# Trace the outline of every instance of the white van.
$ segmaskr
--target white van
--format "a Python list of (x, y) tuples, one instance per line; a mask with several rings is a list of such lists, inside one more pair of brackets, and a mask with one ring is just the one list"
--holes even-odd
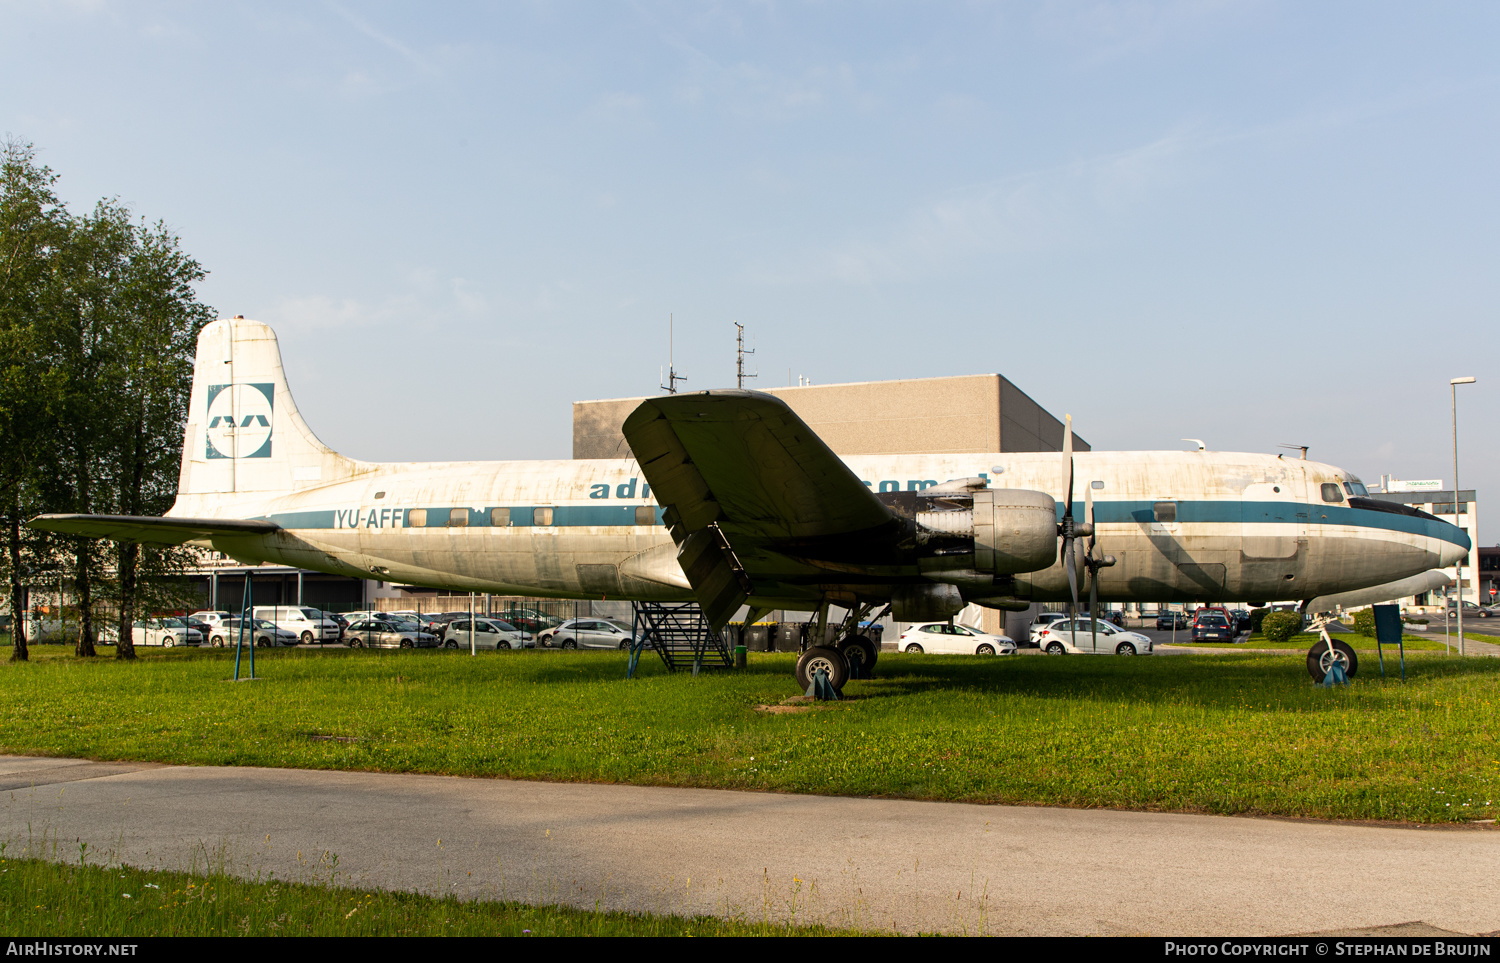
[(319, 609), (303, 606), (260, 606), (252, 609), (252, 617), (272, 622), (279, 628), (295, 633), (302, 644), (309, 644), (316, 641), (337, 642), (340, 636), (340, 627), (336, 621), (326, 618)]

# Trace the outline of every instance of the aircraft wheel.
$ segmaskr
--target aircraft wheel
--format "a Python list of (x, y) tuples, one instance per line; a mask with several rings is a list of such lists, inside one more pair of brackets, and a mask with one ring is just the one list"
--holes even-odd
[(1134, 645), (1128, 642), (1123, 642), (1116, 648), (1116, 654), (1124, 656), (1133, 656), (1137, 654)]
[(859, 663), (859, 674), (863, 677), (870, 677), (878, 657), (878, 649), (866, 636), (854, 635), (840, 642), (837, 648), (852, 668), (857, 659)]
[(996, 654), (996, 651), (992, 645), (987, 643), (979, 645), (976, 651), (977, 655), (992, 656)]
[(1358, 661), (1354, 650), (1344, 642), (1337, 640), (1333, 642), (1334, 652), (1330, 656), (1327, 643), (1320, 640), (1310, 648), (1307, 657), (1307, 668), (1315, 683), (1322, 683), (1335, 661), (1341, 665), (1346, 676), (1352, 678), (1357, 674)]
[(1045, 651), (1050, 655), (1061, 655), (1066, 654), (1066, 649), (1063, 644), (1057, 641), (1053, 641), (1048, 644)]
[(827, 673), (830, 682), (835, 689), (841, 689), (848, 679), (849, 673), (848, 665), (842, 654), (835, 648), (824, 646), (816, 646), (810, 648), (799, 657), (796, 669), (796, 676), (799, 687), (805, 691), (811, 684), (817, 670), (821, 668)]
[(924, 651), (923, 647), (919, 644), (915, 643), (911, 643), (905, 647), (905, 652), (909, 654), (922, 654)]

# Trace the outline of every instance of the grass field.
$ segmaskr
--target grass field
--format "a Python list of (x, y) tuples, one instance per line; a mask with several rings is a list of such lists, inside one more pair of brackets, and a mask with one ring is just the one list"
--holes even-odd
[(1442, 822), (1494, 817), (1499, 803), (1500, 660), (1408, 654), (1409, 682), (1382, 681), (1367, 667), (1349, 689), (1313, 687), (1300, 660), (1274, 654), (1134, 659), (881, 655), (878, 679), (849, 683), (848, 701), (769, 713), (796, 692), (790, 655), (758, 655), (741, 674), (668, 675), (657, 662), (643, 661), (643, 677), (623, 680), (623, 659), (615, 653), (498, 653), (263, 650), (257, 657), (261, 681), (231, 684), (232, 655), (220, 651), (144, 650), (136, 663), (75, 659), (68, 647), (41, 646), (28, 664), (0, 663), (0, 752), (204, 764), (400, 771), (1012, 803)]
[(0, 930), (35, 937), (108, 934), (112, 937), (173, 936), (657, 936), (850, 935), (822, 928), (751, 921), (586, 911), (554, 906), (537, 907), (511, 902), (473, 901), (275, 881), (248, 881), (229, 876), (145, 871), (127, 867), (69, 866), (37, 859), (0, 859)]

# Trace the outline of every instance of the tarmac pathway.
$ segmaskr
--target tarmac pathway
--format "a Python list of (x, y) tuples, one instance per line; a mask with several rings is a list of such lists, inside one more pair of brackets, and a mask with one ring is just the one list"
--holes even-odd
[(1500, 904), (1491, 893), (1500, 862), (1500, 832), (1485, 828), (1423, 829), (1320, 822), (938, 803), (719, 791), (323, 771), (199, 767), (0, 756), (0, 835), (9, 851), (73, 862), (86, 842), (88, 860), (167, 869), (221, 869), (248, 877), (333, 881), (341, 885), (573, 904), (588, 908), (724, 915), (915, 931), (1042, 935), (1274, 935), (1399, 927), (1393, 933), (1490, 933), (1500, 929)]

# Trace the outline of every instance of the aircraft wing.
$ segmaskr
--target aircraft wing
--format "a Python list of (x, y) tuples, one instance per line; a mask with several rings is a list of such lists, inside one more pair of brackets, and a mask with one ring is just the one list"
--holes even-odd
[(250, 536), (267, 534), (278, 530), (279, 526), (271, 522), (251, 520), (72, 514), (45, 514), (32, 519), (27, 526), (44, 531), (121, 540), (176, 545), (194, 539), (204, 539), (220, 536)]
[(622, 429), (658, 502), (665, 507), (664, 520), (678, 546), (678, 559), (711, 623), (720, 627), (751, 594), (773, 594), (773, 584), (809, 571), (807, 560), (849, 553), (898, 529), (900, 522), (785, 402), (773, 396), (753, 391), (725, 390), (653, 398), (642, 403), (625, 421)]

